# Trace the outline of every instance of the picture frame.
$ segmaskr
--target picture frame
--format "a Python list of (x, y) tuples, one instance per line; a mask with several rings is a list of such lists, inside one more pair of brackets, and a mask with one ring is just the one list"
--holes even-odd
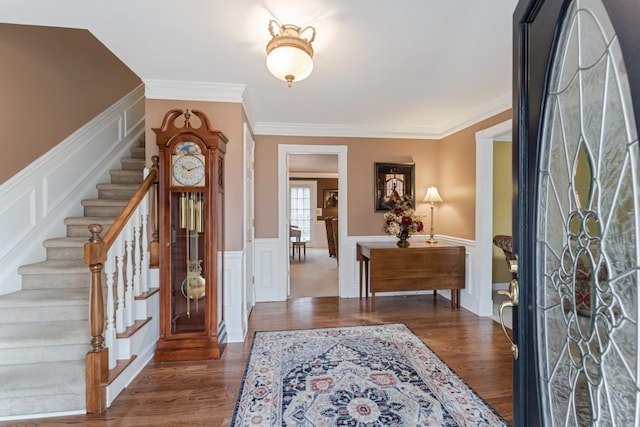
[(339, 202), (338, 194), (339, 194), (337, 189), (327, 189), (323, 190), (323, 207), (326, 208), (338, 208), (338, 200)]
[(374, 171), (375, 197), (375, 211), (386, 211), (394, 208), (400, 204), (407, 203), (413, 208), (415, 208), (415, 163), (380, 163), (376, 162)]

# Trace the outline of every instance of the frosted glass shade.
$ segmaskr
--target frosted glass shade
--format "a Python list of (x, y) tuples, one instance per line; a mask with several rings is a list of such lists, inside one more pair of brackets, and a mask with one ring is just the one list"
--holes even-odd
[(285, 81), (290, 85), (293, 80), (297, 82), (303, 80), (309, 76), (313, 69), (313, 62), (311, 57), (304, 51), (298, 47), (288, 46), (281, 46), (274, 49), (268, 54), (266, 62), (267, 67), (272, 74), (279, 79)]

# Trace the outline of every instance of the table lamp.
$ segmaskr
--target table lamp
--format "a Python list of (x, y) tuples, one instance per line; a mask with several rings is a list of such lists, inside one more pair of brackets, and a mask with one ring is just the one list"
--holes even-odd
[(434, 203), (438, 202), (442, 202), (443, 200), (439, 194), (437, 187), (433, 186), (429, 186), (427, 190), (425, 197), (422, 202), (426, 202), (430, 203), (431, 213), (430, 239), (426, 240), (430, 243), (435, 243), (437, 242), (434, 237)]

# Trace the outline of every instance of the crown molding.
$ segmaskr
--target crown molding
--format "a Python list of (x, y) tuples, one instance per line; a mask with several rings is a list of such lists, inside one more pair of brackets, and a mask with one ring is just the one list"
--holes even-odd
[(242, 84), (234, 84), (184, 81), (176, 81), (149, 79), (144, 81), (146, 98), (153, 99), (186, 100), (194, 101), (227, 102), (242, 103), (246, 89), (246, 85)]
[(241, 103), (255, 135), (292, 136), (331, 137), (389, 138), (402, 139), (441, 139), (506, 110), (511, 108), (511, 97), (510, 93), (476, 110), (465, 116), (457, 118), (442, 126), (435, 127), (403, 126), (392, 127), (359, 125), (269, 122), (255, 122), (255, 115), (250, 98), (247, 86), (243, 84), (235, 84), (144, 79), (146, 98), (155, 99), (183, 100), (213, 102), (228, 102)]
[(343, 137), (386, 138), (413, 139), (438, 139), (439, 135), (435, 128), (415, 127), (388, 127), (356, 125), (324, 124), (311, 124), (289, 123), (267, 122), (257, 122), (254, 130), (256, 135), (299, 136)]
[(495, 101), (482, 107), (467, 115), (450, 122), (441, 128), (440, 139), (462, 130), (488, 118), (512, 108), (512, 94), (508, 93), (499, 98)]

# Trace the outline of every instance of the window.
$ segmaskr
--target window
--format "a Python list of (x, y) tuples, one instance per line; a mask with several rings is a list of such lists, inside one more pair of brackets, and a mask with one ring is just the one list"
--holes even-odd
[(307, 242), (312, 241), (311, 236), (312, 200), (312, 189), (311, 185), (297, 184), (291, 184), (290, 189), (290, 215), (291, 225), (298, 227), (301, 231), (301, 241)]

